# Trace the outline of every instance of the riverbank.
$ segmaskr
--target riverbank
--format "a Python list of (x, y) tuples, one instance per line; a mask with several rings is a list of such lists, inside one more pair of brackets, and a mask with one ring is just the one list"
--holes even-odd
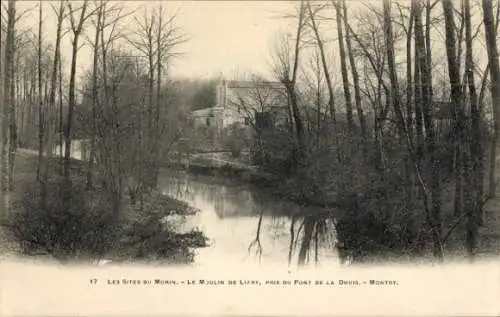
[[(249, 186), (255, 190), (269, 194), (281, 199), (297, 203), (302, 206), (317, 207), (329, 213), (335, 214), (336, 218), (340, 220), (346, 215), (348, 219), (353, 211), (341, 209), (340, 202), (333, 198), (329, 200), (322, 198), (318, 199), (312, 195), (305, 197), (298, 191), (298, 184), (301, 180), (291, 177), (285, 179), (273, 174), (261, 172), (255, 167), (247, 167), (227, 162), (223, 164), (212, 164), (208, 161), (200, 163), (195, 161), (187, 165), (171, 165), (170, 169), (181, 170), (195, 177), (210, 177), (212, 181), (227, 184)], [(500, 198), (489, 199), (484, 208), (484, 225), (479, 228), (478, 245), (478, 256), (483, 257), (489, 257), (497, 255), (500, 251)], [(445, 236), (450, 232), (444, 247), (445, 256), (449, 261), (466, 257), (466, 251), (463, 241), (463, 237), (465, 233), (465, 221), (455, 224), (456, 220), (446, 211), (451, 208), (448, 201), (443, 201), (444, 210), (443, 217)], [(376, 226), (382, 225), (381, 230), (387, 233), (381, 235), (397, 233), (396, 239), (404, 238), (408, 235), (404, 220), (400, 223), (376, 223), (377, 219), (369, 217), (366, 230), (371, 230)], [(393, 253), (390, 249), (366, 258), (370, 262), (380, 262), (385, 256), (398, 259), (398, 255)], [(408, 246), (410, 252), (419, 248), (424, 247), (426, 251), (417, 251), (429, 253), (429, 248), (425, 247), (425, 236), (420, 237), (421, 233), (416, 232), (417, 237), (416, 244)], [(349, 226), (354, 228), (347, 228), (349, 236), (353, 234), (360, 235), (360, 240), (365, 233), (357, 231), (351, 232), (357, 226), (353, 221), (358, 221), (349, 219)], [(410, 254), (402, 257), (406, 258), (415, 256)], [(410, 215), (415, 211), (405, 211)], [(412, 260), (418, 261), (418, 256)], [(500, 191), (496, 196), (500, 197)], [(344, 198), (348, 202), (349, 198)]]
[(202, 176), (211, 177), (213, 181), (225, 184), (242, 185), (249, 185), (255, 190), (262, 191), (282, 199), (306, 206), (333, 209), (338, 209), (338, 204), (334, 201), (321, 201), (314, 196), (304, 197), (297, 189), (297, 184), (298, 180), (294, 178), (283, 178), (283, 176), (260, 170), (257, 166), (245, 164), (237, 160), (210, 159), (209, 157), (189, 159), (189, 162), (170, 161), (162, 165), (165, 170), (182, 171), (194, 176)]
[(0, 253), (8, 257), (26, 256), (51, 259), (61, 262), (76, 261), (89, 261), (94, 262), (103, 259), (119, 262), (153, 261), (165, 263), (191, 263), (194, 259), (193, 249), (207, 247), (207, 240), (202, 232), (195, 230), (187, 232), (177, 232), (177, 227), (186, 218), (200, 211), (185, 203), (169, 196), (156, 192), (146, 195), (142, 206), (138, 203), (132, 204), (127, 194), (123, 196), (119, 213), (115, 215), (111, 211), (110, 200), (103, 188), (95, 187), (90, 191), (84, 186), (86, 163), (73, 159), (71, 166), (72, 182), (70, 210), (65, 210), (61, 206), (61, 182), (58, 176), (59, 158), (50, 158), (47, 202), (45, 208), (41, 208), (39, 201), (39, 192), (36, 179), (37, 156), (29, 151), (20, 150), (16, 156), (14, 176), (14, 186), (11, 198), (12, 209), (8, 216), (2, 218), (2, 228), (0, 238)]

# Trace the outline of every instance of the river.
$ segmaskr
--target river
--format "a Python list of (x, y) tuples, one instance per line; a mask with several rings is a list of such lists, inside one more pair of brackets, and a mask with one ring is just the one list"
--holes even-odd
[[(180, 230), (187, 230), (197, 227), (205, 233), (210, 240), (210, 247), (198, 249), (194, 265), (203, 266), (215, 266), (219, 264), (250, 265), (270, 265), (282, 267), (288, 267), (291, 234), (292, 216), (297, 213), (307, 213), (311, 207), (302, 207), (294, 203), (282, 200), (244, 185), (218, 181), (210, 177), (189, 175), (184, 173), (177, 173), (163, 172), (159, 180), (160, 190), (164, 193), (186, 202), (192, 206), (201, 210), (197, 215), (188, 217)], [(339, 266), (338, 255), (334, 247), (335, 241), (335, 231), (332, 224), (324, 235), (323, 233), (317, 244), (313, 241), (307, 257), (309, 265), (324, 266)], [(300, 245), (301, 234), (297, 242), (293, 242), (295, 246), (292, 255), (290, 268), (296, 267)], [(300, 230), (302, 220), (294, 221), (294, 237)], [(257, 234), (260, 222), (259, 239), (262, 253), (258, 252)]]
[[(294, 268), (298, 261), (298, 255), (304, 230), (302, 225), (303, 217), (298, 219), (294, 222), (294, 241), (289, 265), (292, 218), (293, 214), (309, 214), (319, 211), (313, 207), (303, 207), (291, 202), (282, 200), (251, 187), (226, 181), (222, 182), (211, 177), (190, 175), (182, 172), (163, 171), (159, 178), (159, 189), (164, 193), (183, 201), (200, 210), (195, 216), (190, 216), (178, 222), (179, 230), (186, 231), (198, 227), (210, 240), (210, 247), (198, 249), (194, 265), (206, 267), (210, 266), (217, 267), (221, 264), (245, 266), (266, 265)], [(321, 235), (316, 246), (313, 240), (307, 257), (309, 265), (324, 267), (339, 266), (340, 262), (335, 244), (336, 236), (334, 227), (331, 223), (326, 229), (326, 234)], [(70, 155), (76, 159), (82, 159), (81, 146), (80, 140), (74, 140)]]

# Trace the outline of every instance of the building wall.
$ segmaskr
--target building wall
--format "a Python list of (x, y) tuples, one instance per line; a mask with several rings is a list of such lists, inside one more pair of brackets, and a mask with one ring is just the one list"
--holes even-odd
[(222, 127), (222, 122), (223, 110), (222, 108), (214, 107), (215, 108), (210, 108), (198, 110), (193, 112), (193, 118), (195, 127), (199, 128), (200, 127), (209, 127), (213, 126)]
[(257, 116), (258, 118), (270, 117), (262, 114), (266, 112), (270, 112), (271, 122), (275, 124), (287, 124), (288, 118), (286, 89), (281, 83), (232, 81), (226, 81), (222, 80), (216, 88), (216, 105), (213, 107), (193, 111), (192, 116), (195, 129), (201, 138), (206, 137), (214, 140), (221, 137), (224, 133), (225, 129), (238, 122), (241, 126), (248, 126), (249, 130), (257, 126), (256, 121)]
[(274, 111), (281, 107), (284, 111), (278, 111), (279, 115), (277, 117), (278, 121), (286, 120), (286, 110), (287, 100), (285, 88), (278, 83), (271, 83), (269, 86), (265, 84), (248, 82), (234, 82), (222, 81), (217, 88), (217, 95), (218, 105), (224, 109), (223, 118), (223, 126), (224, 128), (232, 124), (237, 123), (245, 125), (250, 120), (255, 124), (255, 112)]

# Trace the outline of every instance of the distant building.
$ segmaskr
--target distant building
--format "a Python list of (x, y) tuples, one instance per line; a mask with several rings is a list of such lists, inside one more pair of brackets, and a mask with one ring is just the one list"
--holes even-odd
[(216, 105), (191, 112), (196, 126), (213, 127), (220, 131), (234, 124), (238, 124), (254, 127), (254, 128), (272, 126), (283, 123), (288, 119), (287, 114), (287, 95), (285, 86), (279, 82), (272, 82), (256, 80), (254, 81), (245, 81), (227, 80), (221, 79), (216, 88)]
[(192, 112), (193, 119), (196, 127), (221, 127), (223, 124), (222, 120), (224, 108), (218, 106), (214, 106), (216, 107), (205, 108), (197, 110)]

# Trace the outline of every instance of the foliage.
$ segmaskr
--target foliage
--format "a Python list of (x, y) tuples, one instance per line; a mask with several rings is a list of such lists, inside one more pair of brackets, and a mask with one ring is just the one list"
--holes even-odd
[(252, 157), (254, 164), (260, 166), (264, 172), (269, 172), (280, 175), (289, 175), (292, 170), (292, 167), (294, 163), (294, 141), (289, 132), (282, 129), (264, 129), (254, 134), (252, 150)]
[[(116, 220), (111, 212), (111, 207), (104, 197), (93, 196), (91, 201), (82, 184), (76, 184), (68, 190), (61, 179), (50, 179), (47, 185), (48, 192), (47, 199), (43, 207), (40, 202), (40, 191), (38, 185), (28, 185), (24, 191), (24, 195), (15, 208), (16, 212), (6, 222), (16, 238), (23, 246), (24, 251), (28, 253), (39, 250), (45, 251), (57, 258), (64, 260), (74, 257), (89, 256), (98, 258), (112, 247), (112, 243), (116, 238), (118, 230)], [(71, 196), (70, 210), (66, 210), (60, 195), (62, 189), (67, 190)]]
[(243, 126), (241, 124), (235, 123), (226, 128), (223, 132), (224, 144), (230, 149), (231, 153), (234, 158), (238, 158), (249, 142), (248, 137), (247, 129)]
[(130, 206), (123, 206), (120, 215), (114, 214), (109, 200), (101, 190), (88, 191), (83, 182), (75, 184), (69, 189), (71, 200), (70, 209), (66, 211), (60, 194), (65, 182), (59, 179), (51, 179), (48, 184), (49, 194), (43, 207), (40, 202), (39, 186), (27, 185), (22, 198), (16, 204), (16, 213), (10, 214), (4, 225), (22, 246), (23, 252), (27, 254), (38, 253), (48, 253), (61, 261), (99, 259), (104, 257), (119, 261), (136, 259), (159, 260), (171, 262), (186, 263), (193, 261), (193, 248), (205, 247), (207, 240), (203, 233), (197, 230), (181, 233), (175, 232), (175, 228), (161, 220), (166, 216), (177, 212), (185, 216), (198, 212), (186, 204), (169, 197), (157, 194), (147, 200), (146, 207), (141, 210)]

